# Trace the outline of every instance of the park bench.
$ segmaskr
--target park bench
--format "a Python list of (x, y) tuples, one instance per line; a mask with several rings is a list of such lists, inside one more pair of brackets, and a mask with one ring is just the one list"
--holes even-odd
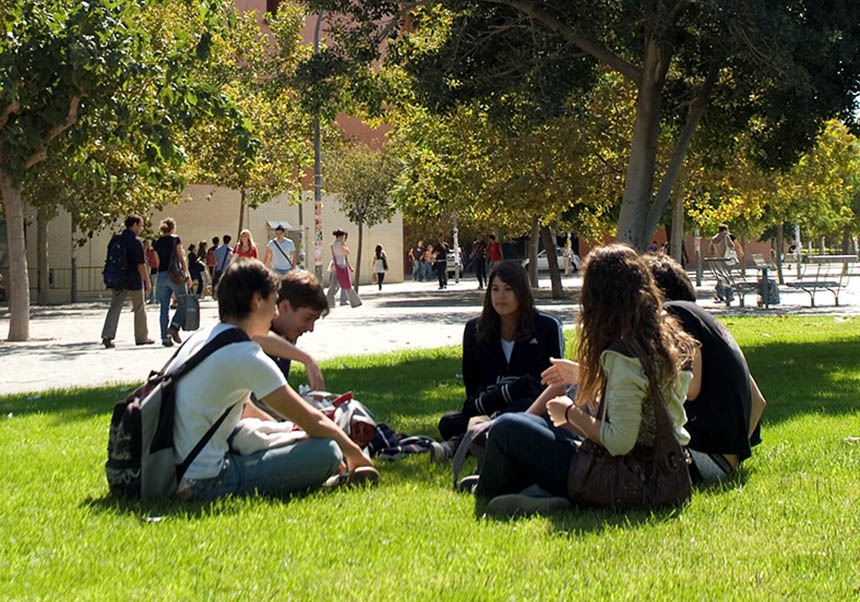
[(802, 271), (799, 279), (786, 283), (789, 287), (806, 292), (810, 295), (810, 306), (815, 307), (815, 293), (823, 289), (831, 292), (834, 296), (834, 305), (838, 306), (840, 291), (847, 286), (849, 277), (856, 268), (859, 258), (855, 255), (820, 255), (806, 257), (802, 265)]
[[(759, 288), (759, 281), (747, 279), (737, 268), (739, 267), (737, 260), (723, 257), (705, 257), (704, 261), (712, 273), (719, 286), (723, 289), (731, 289), (733, 293), (737, 295), (741, 307), (745, 306), (744, 296), (751, 292), (758, 292)], [(731, 306), (732, 296), (725, 295), (722, 300), (726, 303), (727, 307)]]

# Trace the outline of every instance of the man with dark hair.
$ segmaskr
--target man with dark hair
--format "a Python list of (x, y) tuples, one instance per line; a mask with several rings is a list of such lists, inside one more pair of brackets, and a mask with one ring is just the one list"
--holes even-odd
[(290, 343), (278, 356), (272, 355), (273, 359), (284, 374), (285, 378), (289, 377), (291, 361), (295, 360), (304, 364), (310, 387), (315, 390), (325, 390), (325, 383), (318, 365), (312, 356), (296, 347), (297, 339), (306, 332), (313, 332), (316, 321), (329, 313), (329, 309), (325, 292), (315, 276), (303, 270), (293, 270), (282, 277), (277, 301), (278, 315), (272, 322), (271, 330)]
[(222, 244), (214, 249), (215, 261), (212, 286), (213, 299), (217, 297), (216, 290), (222, 274), (230, 264), (232, 254), (232, 250), (229, 245), (232, 239), (229, 234), (225, 234), (222, 239)]
[(689, 387), (685, 409), (689, 420), (685, 426), (691, 437), (688, 448), (693, 460), (692, 474), (697, 480), (712, 481), (723, 479), (736, 471), (742, 461), (751, 456), (751, 447), (760, 443), (760, 420), (766, 402), (750, 372), (745, 357), (733, 337), (713, 316), (695, 303), (695, 290), (685, 271), (671, 257), (657, 253), (643, 256), (667, 301), (663, 306), (666, 311), (677, 318), (684, 330), (700, 342), (693, 364), (693, 379)]
[[(222, 415), (226, 417), (189, 467), (178, 487), (177, 495), (182, 499), (210, 500), (229, 495), (241, 496), (257, 493), (275, 495), (292, 493), (319, 486), (344, 469), (355, 475), (373, 474), (367, 481), (375, 482), (378, 478), (370, 460), (358, 446), (326, 416), (303, 400), (287, 383), (282, 372), (265, 353), (257, 341), (267, 338), (272, 321), (278, 314), (277, 303), (280, 281), (276, 273), (256, 259), (232, 263), (222, 274), (218, 298), (220, 323), (192, 335), (168, 366), (168, 373), (180, 366), (209, 341), (231, 328), (241, 330), (250, 340), (230, 344), (218, 349), (182, 378), (176, 386), (176, 416), (174, 430), (176, 462), (180, 463)], [(244, 405), (252, 393), (277, 414), (289, 420), (305, 433), (296, 440), (243, 455), (230, 450), (229, 438), (239, 424)]]
[(112, 289), (110, 308), (106, 316), (101, 336), (103, 345), (107, 348), (113, 348), (120, 313), (127, 297), (131, 297), (134, 316), (135, 341), (137, 345), (145, 345), (155, 343), (149, 337), (145, 309), (145, 297), (150, 294), (151, 284), (142, 243), (138, 238), (143, 230), (143, 221), (140, 216), (130, 215), (125, 219), (125, 229), (119, 237), (125, 249), (127, 270), (125, 287)]

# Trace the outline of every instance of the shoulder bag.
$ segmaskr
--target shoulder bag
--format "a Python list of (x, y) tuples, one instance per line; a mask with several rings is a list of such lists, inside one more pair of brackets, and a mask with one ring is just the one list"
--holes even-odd
[[(664, 399), (658, 387), (653, 387), (657, 397), (651, 401), (656, 421), (656, 433), (653, 447), (636, 446), (631, 452), (622, 456), (612, 456), (602, 445), (586, 439), (572, 458), (568, 475), (568, 495), (575, 503), (619, 509), (670, 506), (682, 504), (689, 500), (691, 493), (691, 481), (686, 453), (674, 437)], [(606, 408), (602, 399), (599, 411), (601, 421), (605, 420)]]

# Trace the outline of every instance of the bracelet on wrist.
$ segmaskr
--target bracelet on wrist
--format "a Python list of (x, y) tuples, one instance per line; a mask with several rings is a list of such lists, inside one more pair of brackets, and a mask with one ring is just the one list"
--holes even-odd
[(564, 414), (565, 420), (568, 423), (570, 423), (569, 414), (570, 409), (575, 405), (572, 403), (567, 406), (567, 407)]

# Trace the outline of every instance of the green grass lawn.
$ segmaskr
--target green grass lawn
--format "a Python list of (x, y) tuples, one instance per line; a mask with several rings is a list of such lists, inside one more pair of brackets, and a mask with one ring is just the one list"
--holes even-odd
[[(431, 464), (425, 455), (379, 465), (383, 479), (379, 488), (314, 494), (294, 499), (229, 499), (212, 504), (130, 503), (109, 497), (103, 470), (111, 405), (128, 391), (121, 387), (0, 397), (0, 599), (80, 599), (409, 600), (635, 600), (860, 599), (860, 445), (845, 438), (860, 435), (860, 318), (810, 317), (729, 318), (725, 322), (740, 342), (769, 404), (764, 413), (763, 440), (736, 480), (725, 485), (696, 490), (688, 506), (674, 511), (620, 513), (576, 511), (552, 518), (537, 517), (503, 522), (475, 517), (473, 498), (452, 491), (450, 467)], [(397, 430), (433, 435), (439, 415), (462, 402), (458, 348), (335, 359), (322, 365), (331, 391), (350, 390)]]

